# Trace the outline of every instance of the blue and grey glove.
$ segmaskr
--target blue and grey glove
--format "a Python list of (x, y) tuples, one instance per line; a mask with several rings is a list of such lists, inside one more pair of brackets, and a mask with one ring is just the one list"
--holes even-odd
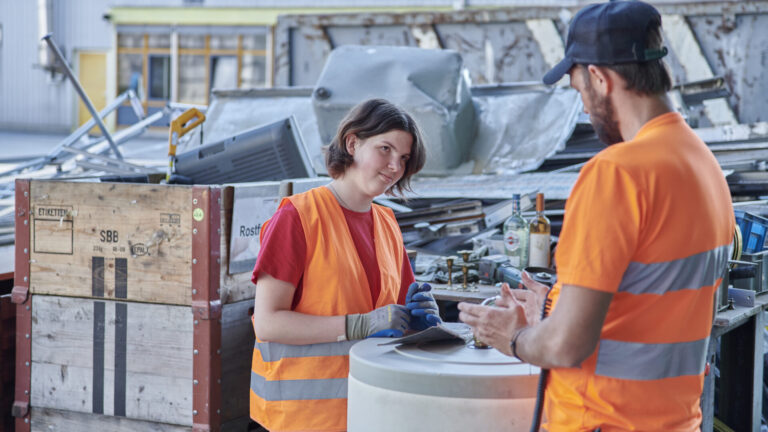
[(406, 306), (410, 312), (411, 317), (410, 324), (410, 328), (414, 330), (420, 331), (432, 326), (442, 323), (439, 313), (438, 306), (431, 292), (431, 286), (426, 283), (419, 285), (416, 281), (409, 286), (406, 298)]
[(391, 304), (376, 309), (366, 314), (354, 314), (346, 315), (346, 336), (347, 340), (353, 340), (364, 339), (370, 337), (402, 337), (404, 333), (409, 327), (409, 310), (404, 306), (395, 304)]

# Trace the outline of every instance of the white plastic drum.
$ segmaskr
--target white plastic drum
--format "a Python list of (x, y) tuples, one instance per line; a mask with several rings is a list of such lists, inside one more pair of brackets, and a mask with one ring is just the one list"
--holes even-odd
[(500, 431), (528, 431), (533, 415), (539, 369), (502, 354), (494, 349), (473, 349), (461, 341), (433, 342), (416, 345), (380, 345), (388, 339), (368, 339), (355, 344), (350, 351), (350, 371), (348, 383), (348, 432)]

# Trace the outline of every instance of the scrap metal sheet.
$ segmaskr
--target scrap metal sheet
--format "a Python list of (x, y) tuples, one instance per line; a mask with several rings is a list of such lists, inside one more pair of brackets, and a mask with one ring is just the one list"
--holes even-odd
[(318, 173), (326, 173), (325, 164), (322, 152), (322, 145), (311, 101), (311, 88), (292, 88), (290, 89), (261, 89), (214, 91), (212, 102), (206, 113), (206, 120), (202, 129), (202, 140), (200, 129), (196, 129), (178, 152), (178, 154), (198, 146), (227, 138), (249, 129), (276, 121), (294, 115), (314, 169)]
[(406, 194), (408, 198), (459, 198), (492, 199), (509, 199), (514, 193), (527, 194), (538, 192), (544, 193), (546, 199), (566, 199), (578, 177), (578, 173), (529, 173), (513, 175), (480, 175), (456, 176), (447, 178), (423, 177), (416, 178), (412, 182), (413, 193)]
[(476, 162), (475, 173), (513, 174), (536, 169), (542, 164), (545, 159), (564, 149), (566, 142), (575, 128), (582, 106), (578, 91), (566, 88), (555, 88), (516, 92), (509, 94), (477, 96), (473, 98), (478, 112), (478, 134), (473, 147), (473, 158)]

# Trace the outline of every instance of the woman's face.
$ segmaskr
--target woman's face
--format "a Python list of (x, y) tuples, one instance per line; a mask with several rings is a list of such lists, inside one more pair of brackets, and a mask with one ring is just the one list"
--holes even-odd
[(410, 156), (413, 138), (410, 133), (399, 130), (391, 130), (391, 131), (364, 139), (360, 139), (355, 136), (347, 137), (347, 149), (353, 157), (353, 162), (346, 170), (345, 177), (350, 176), (363, 193), (373, 198), (385, 192), (401, 179), (404, 173), (406, 162)]

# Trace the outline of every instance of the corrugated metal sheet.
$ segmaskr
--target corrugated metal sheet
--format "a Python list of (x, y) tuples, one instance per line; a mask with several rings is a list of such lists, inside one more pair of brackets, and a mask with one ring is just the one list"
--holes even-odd
[[(325, 0), (321, 3), (323, 7), (405, 7), (441, 7), (454, 8), (457, 4), (461, 7), (497, 7), (520, 6), (560, 6), (567, 7), (584, 5), (595, 2), (595, 0), (466, 0), (460, 1), (450, 0)], [(110, 2), (122, 7), (150, 7), (154, 6), (169, 7), (192, 5), (198, 7), (252, 7), (256, 2), (252, 0), (114, 0)], [(317, 7), (319, 3), (315, 0), (259, 0), (257, 6), (264, 8), (286, 8)], [(680, 3), (680, 0), (653, 0), (653, 4), (674, 3)], [(705, 3), (717, 0), (704, 0), (696, 3)]]
[[(538, 40), (531, 31), (530, 20), (550, 20), (564, 41), (568, 21), (584, 2), (580, 0), (572, 2), (540, 2), (535, 6), (481, 10), (469, 9), (447, 12), (367, 13), (324, 15), (285, 15), (280, 17), (275, 32), (275, 85), (314, 85), (329, 53), (334, 48), (344, 44), (377, 45), (421, 45), (415, 36), (425, 28), (434, 30), (440, 46), (457, 50), (463, 56), (474, 84), (526, 81), (539, 81), (549, 66), (542, 53), (549, 41)], [(703, 1), (698, 2), (656, 1), (656, 5), (666, 17), (682, 17), (682, 28), (687, 33), (673, 32), (674, 37), (688, 36), (694, 47), (698, 43), (703, 54), (697, 58), (712, 69), (706, 73), (726, 76), (733, 112), (740, 123), (751, 123), (765, 120), (766, 102), (762, 99), (749, 96), (768, 92), (768, 81), (762, 77), (768, 57), (768, 2)], [(672, 48), (667, 60), (675, 83), (680, 84), (703, 78), (687, 76), (683, 63), (692, 60), (686, 51), (676, 54)], [(519, 2), (465, 2), (473, 8), (481, 4), (501, 6)], [(725, 124), (734, 120), (732, 113), (729, 120), (722, 123), (722, 116), (714, 115), (715, 124)], [(686, 65), (689, 69), (700, 70), (696, 65)], [(709, 126), (705, 117), (700, 126)]]
[(471, 69), (473, 84), (486, 84), (504, 82), (532, 81), (531, 77), (542, 76), (549, 69), (531, 32), (523, 20), (509, 23), (491, 23), (481, 26), (467, 23), (443, 24), (435, 26), (444, 43), (444, 47), (456, 50), (461, 53), (465, 62)]
[[(716, 75), (723, 75), (726, 79), (727, 85), (733, 92), (729, 101), (740, 123), (751, 123), (768, 120), (765, 101), (768, 94), (768, 78), (766, 78), (766, 69), (768, 65), (768, 14), (743, 14), (745, 15), (722, 16), (713, 15), (689, 17), (689, 22), (709, 63)], [(761, 99), (763, 103), (754, 103), (756, 98)]]
[(16, 2), (2, 1), (0, 5), (0, 23), (3, 27), (3, 42), (0, 48), (0, 99), (0, 127), (19, 129), (33, 129), (47, 131), (61, 130), (64, 125), (68, 126), (68, 116), (59, 109), (59, 102), (67, 96), (62, 85), (47, 83), (46, 72), (33, 67), (37, 62), (37, 2)]
[[(75, 94), (70, 83), (64, 80), (51, 80), (48, 73), (37, 67), (37, 1), (0, 1), (0, 23), (3, 27), (4, 40), (0, 50), (0, 128), (23, 130), (65, 132), (73, 129), (76, 113)], [(109, 23), (100, 18), (107, 8), (106, 0), (67, 0), (66, 5), (55, 1), (53, 15), (54, 38), (76, 69), (76, 50), (108, 50), (111, 46), (111, 32)]]

